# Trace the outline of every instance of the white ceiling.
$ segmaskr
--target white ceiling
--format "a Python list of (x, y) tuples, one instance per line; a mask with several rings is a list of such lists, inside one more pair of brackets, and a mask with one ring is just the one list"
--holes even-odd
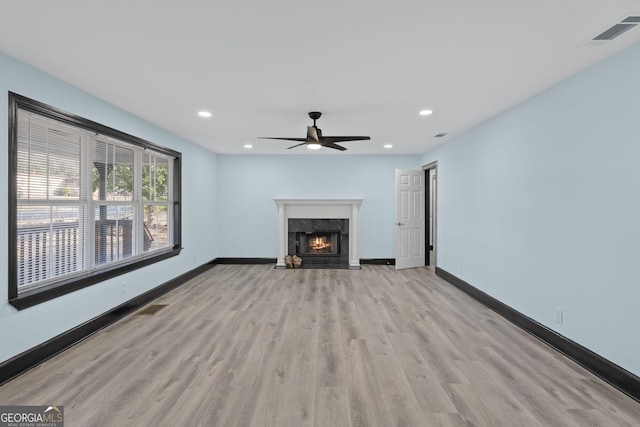
[[(260, 136), (304, 137), (311, 122), (306, 113), (315, 109), (324, 113), (318, 124), (325, 135), (371, 135), (371, 141), (347, 142), (345, 153), (323, 148), (320, 154), (419, 154), (634, 43), (640, 42), (640, 25), (614, 40), (593, 46), (586, 42), (628, 15), (640, 15), (640, 0), (319, 0), (224, 1), (208, 0), (119, 0), (99, 1), (73, 0), (0, 0), (0, 50), (170, 131), (217, 153), (319, 154), (302, 147), (286, 151), (291, 142), (256, 139)], [(212, 111), (213, 117), (205, 120), (195, 114), (202, 109)], [(435, 110), (431, 117), (418, 116), (419, 109)], [(449, 133), (446, 138), (433, 138), (439, 132)], [(395, 146), (390, 151), (381, 147), (388, 142)], [(247, 142), (255, 145), (251, 151), (242, 147)]]

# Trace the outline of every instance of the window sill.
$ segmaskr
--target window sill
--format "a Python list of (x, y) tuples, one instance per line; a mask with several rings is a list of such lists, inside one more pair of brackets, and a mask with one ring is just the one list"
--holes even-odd
[(15, 298), (9, 299), (9, 303), (18, 310), (22, 310), (90, 286), (163, 260), (178, 255), (181, 250), (179, 246), (172, 249), (141, 260), (136, 260), (129, 263), (121, 264), (109, 269), (103, 269), (87, 276), (75, 277), (46, 286), (22, 293)]

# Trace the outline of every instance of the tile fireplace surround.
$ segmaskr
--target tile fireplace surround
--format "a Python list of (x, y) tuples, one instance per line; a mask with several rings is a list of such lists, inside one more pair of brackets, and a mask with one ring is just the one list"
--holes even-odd
[(349, 219), (349, 269), (360, 269), (360, 263), (358, 247), (359, 211), (363, 199), (274, 199), (278, 209), (277, 243), (278, 247), (276, 268), (286, 268), (284, 260), (288, 247), (288, 218), (342, 219)]

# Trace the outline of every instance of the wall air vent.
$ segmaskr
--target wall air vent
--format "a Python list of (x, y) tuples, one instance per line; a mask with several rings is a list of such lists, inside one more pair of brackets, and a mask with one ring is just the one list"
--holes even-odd
[(598, 41), (608, 41), (613, 40), (632, 28), (636, 26), (640, 23), (640, 16), (628, 16), (620, 21), (620, 22), (614, 25), (595, 37), (591, 40)]

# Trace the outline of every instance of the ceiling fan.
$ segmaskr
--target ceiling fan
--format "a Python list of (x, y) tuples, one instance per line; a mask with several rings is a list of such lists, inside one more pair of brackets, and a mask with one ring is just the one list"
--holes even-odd
[(323, 136), (321, 129), (317, 128), (315, 121), (321, 117), (321, 112), (314, 111), (308, 113), (310, 118), (313, 120), (313, 126), (308, 126), (306, 138), (269, 137), (260, 137), (260, 139), (272, 139), (292, 141), (299, 141), (302, 143), (286, 148), (291, 149), (299, 146), (306, 145), (310, 149), (319, 149), (322, 147), (332, 148), (342, 151), (348, 150), (346, 148), (340, 145), (336, 144), (336, 142), (341, 142), (361, 140), (370, 140), (370, 136)]

